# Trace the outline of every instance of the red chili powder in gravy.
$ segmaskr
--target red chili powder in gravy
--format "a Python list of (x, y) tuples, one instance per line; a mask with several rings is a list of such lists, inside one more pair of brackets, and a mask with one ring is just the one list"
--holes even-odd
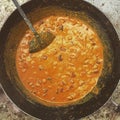
[(36, 53), (29, 53), (29, 49), (28, 42), (34, 37), (30, 30), (26, 31), (26, 33), (23, 38), (22, 38), (17, 50), (16, 59), (16, 65), (19, 77), (24, 86), (33, 96), (38, 98), (41, 101), (47, 102), (51, 103), (55, 105), (59, 105), (66, 104), (70, 102), (74, 102), (83, 98), (92, 91), (92, 90), (96, 85), (101, 74), (102, 69), (103, 65), (103, 48), (99, 38), (96, 33), (92, 29), (92, 28), (80, 20), (67, 17), (50, 16), (50, 17), (45, 18), (35, 24), (35, 27), (38, 32), (49, 31), (55, 35), (56, 37), (52, 43), (46, 48)]

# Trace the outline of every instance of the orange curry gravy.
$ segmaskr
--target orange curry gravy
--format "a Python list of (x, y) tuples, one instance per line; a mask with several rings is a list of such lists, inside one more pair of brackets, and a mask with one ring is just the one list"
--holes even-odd
[(61, 105), (71, 103), (81, 99), (87, 95), (95, 87), (97, 83), (102, 70), (103, 64), (103, 48), (101, 43), (96, 33), (92, 29), (92, 28), (82, 21), (80, 20), (67, 17), (50, 16), (50, 17), (45, 18), (35, 24), (35, 27), (38, 32), (49, 31), (53, 33), (56, 37), (52, 43), (48, 47), (43, 50), (36, 53), (29, 53), (29, 49), (28, 42), (34, 37), (30, 30), (26, 31), (26, 33), (22, 39), (18, 47), (16, 57), (16, 65), (19, 77), (24, 86), (33, 96), (38, 98), (41, 101), (45, 101), (51, 103), (55, 105)]

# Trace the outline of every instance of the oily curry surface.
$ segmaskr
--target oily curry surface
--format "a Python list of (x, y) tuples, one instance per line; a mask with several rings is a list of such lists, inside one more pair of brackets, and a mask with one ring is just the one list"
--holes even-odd
[(81, 20), (67, 17), (51, 16), (38, 21), (35, 25), (36, 30), (40, 33), (40, 32), (49, 31), (53, 33), (56, 37), (52, 43), (46, 48), (36, 53), (29, 53), (29, 49), (28, 42), (34, 37), (32, 33), (28, 30), (21, 40), (17, 50), (16, 57), (16, 65), (19, 77), (24, 86), (33, 96), (38, 98), (40, 102), (42, 101), (51, 103), (55, 105), (61, 105), (70, 103), (74, 102), (83, 98), (89, 93), (90, 93), (97, 83), (102, 70), (103, 64), (103, 48), (98, 36), (91, 27)]

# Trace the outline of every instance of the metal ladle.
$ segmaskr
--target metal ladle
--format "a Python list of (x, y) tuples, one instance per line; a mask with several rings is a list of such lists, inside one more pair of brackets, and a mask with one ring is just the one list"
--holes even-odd
[(30, 53), (37, 52), (45, 48), (53, 41), (55, 37), (52, 33), (48, 31), (46, 32), (41, 32), (39, 35), (37, 32), (30, 21), (27, 17), (23, 10), (17, 1), (18, 0), (12, 0), (14, 4), (17, 8), (20, 14), (23, 18), (26, 23), (31, 31), (33, 32), (35, 38), (32, 39), (29, 43), (29, 51)]

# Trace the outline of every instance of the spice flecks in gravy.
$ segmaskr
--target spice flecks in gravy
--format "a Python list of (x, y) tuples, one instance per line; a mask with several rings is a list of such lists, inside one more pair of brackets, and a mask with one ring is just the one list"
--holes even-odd
[(34, 37), (32, 33), (28, 30), (22, 39), (18, 47), (16, 57), (16, 64), (19, 77), (21, 81), (25, 87), (31, 94), (35, 96), (40, 100), (52, 103), (56, 105), (60, 105), (65, 104), (79, 100), (86, 96), (95, 87), (97, 83), (102, 70), (103, 64), (103, 48), (101, 43), (96, 33), (92, 29), (89, 25), (80, 20), (67, 17), (50, 16), (39, 21), (35, 24), (35, 27), (38, 32), (49, 31), (53, 33), (56, 37), (52, 43), (48, 47), (43, 50), (33, 54), (29, 53), (29, 49), (28, 42)]

